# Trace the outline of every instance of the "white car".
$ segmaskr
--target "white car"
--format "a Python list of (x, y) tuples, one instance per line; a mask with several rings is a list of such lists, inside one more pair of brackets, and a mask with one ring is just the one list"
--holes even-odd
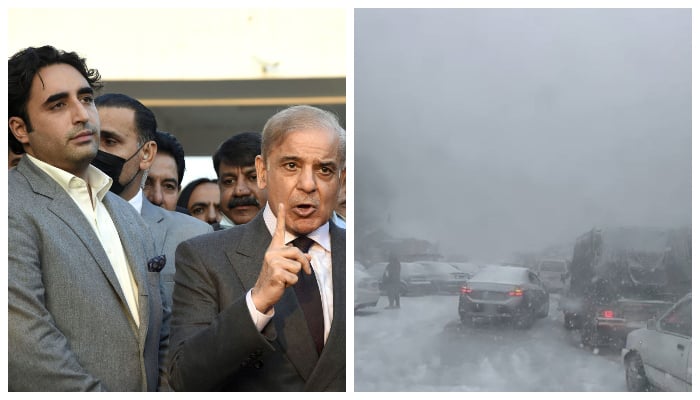
[(649, 320), (647, 327), (635, 330), (629, 333), (627, 337), (626, 345), (622, 350), (622, 359), (625, 366), (627, 387), (629, 391), (646, 391), (652, 389), (667, 391), (692, 391), (692, 300), (690, 292), (676, 303), (656, 320)]
[(562, 259), (544, 259), (539, 262), (535, 271), (546, 288), (550, 292), (562, 292), (565, 286), (565, 276), (568, 270), (568, 264), (566, 260)]
[(355, 311), (361, 308), (377, 306), (376, 305), (380, 297), (379, 284), (378, 280), (367, 273), (364, 266), (355, 260), (354, 271), (354, 309)]

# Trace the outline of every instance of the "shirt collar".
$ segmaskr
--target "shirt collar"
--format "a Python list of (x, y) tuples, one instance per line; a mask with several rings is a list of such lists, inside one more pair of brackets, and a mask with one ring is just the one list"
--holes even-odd
[(56, 167), (40, 160), (27, 153), (26, 156), (39, 168), (46, 173), (61, 186), (64, 190), (68, 191), (77, 184), (78, 185), (86, 184), (90, 186), (95, 197), (101, 202), (112, 184), (112, 179), (106, 174), (96, 167), (90, 164), (87, 171), (88, 183), (81, 178), (74, 175), (62, 169)]
[(132, 199), (128, 200), (129, 203), (136, 209), (139, 214), (141, 214), (141, 212), (143, 201), (143, 192), (141, 188), (137, 193)]
[(222, 217), (221, 221), (219, 222), (220, 226), (225, 227), (232, 227), (236, 225), (233, 221), (231, 221), (223, 212), (221, 213)]
[[(306, 235), (308, 237), (314, 240), (318, 244), (323, 247), (326, 251), (331, 252), (329, 227), (329, 223), (328, 221), (312, 232)], [(266, 225), (271, 235), (274, 235), (277, 221), (269, 206), (269, 201), (265, 207), (263, 213), (263, 217)], [(288, 243), (297, 238), (297, 236), (287, 231), (285, 233), (285, 243)]]

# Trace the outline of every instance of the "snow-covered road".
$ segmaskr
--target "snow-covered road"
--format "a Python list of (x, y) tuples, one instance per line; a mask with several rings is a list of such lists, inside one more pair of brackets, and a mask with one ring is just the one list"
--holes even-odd
[(369, 391), (616, 391), (625, 391), (625, 376), (618, 352), (609, 350), (593, 350), (579, 346), (578, 332), (564, 330), (561, 312), (557, 311), (558, 295), (551, 295), (549, 316), (536, 322), (530, 330), (521, 330), (506, 324), (480, 324), (475, 327), (462, 327), (457, 314), (458, 296), (434, 295), (435, 296), (401, 298), (402, 309), (384, 309), (388, 299), (383, 296), (377, 306), (357, 311), (354, 320), (354, 390), (358, 392)]

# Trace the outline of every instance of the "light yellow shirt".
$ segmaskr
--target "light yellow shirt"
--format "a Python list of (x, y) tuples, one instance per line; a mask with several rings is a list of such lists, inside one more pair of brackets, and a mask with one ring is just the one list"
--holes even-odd
[[(87, 173), (88, 182), (78, 177), (68, 172), (53, 166), (27, 154), (30, 160), (59, 184), (69, 195), (74, 201), (88, 221), (99, 239), (108, 257), (126, 299), (130, 311), (137, 326), (139, 325), (137, 284), (133, 276), (119, 235), (111, 216), (102, 202), (112, 183), (112, 179), (97, 168), (90, 165)], [(88, 190), (88, 183), (93, 191)]]
[[(309, 250), (308, 254), (312, 256), (311, 264), (318, 284), (321, 296), (324, 318), (324, 342), (327, 340), (333, 316), (333, 289), (332, 272), (331, 251), (329, 227), (329, 223), (327, 222), (306, 236), (314, 240), (314, 243)], [(246, 297), (249, 310), (254, 321), (259, 330), (262, 330), (274, 314), (274, 307), (272, 315), (268, 315), (261, 313), (255, 308), (249, 291)], [(276, 218), (268, 206), (266, 205), (263, 212), (263, 216), (266, 226), (273, 236), (276, 225)], [(285, 236), (285, 244), (295, 240), (296, 236), (286, 231)]]

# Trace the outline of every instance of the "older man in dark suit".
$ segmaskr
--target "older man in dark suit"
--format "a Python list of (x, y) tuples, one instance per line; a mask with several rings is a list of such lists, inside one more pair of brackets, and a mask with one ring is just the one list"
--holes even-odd
[(169, 315), (163, 310), (159, 272), (148, 270), (149, 260), (156, 255), (153, 240), (144, 222), (129, 204), (108, 190), (112, 180), (90, 164), (98, 150), (100, 122), (94, 103), (94, 91), (101, 87), (99, 73), (87, 67), (77, 54), (60, 51), (50, 46), (24, 49), (10, 58), (8, 65), (9, 84), (8, 121), (11, 134), (22, 144), (27, 153), (8, 176), (8, 217), (8, 390), (16, 391), (154, 391), (159, 385), (159, 364), (167, 351), (167, 333), (161, 330)]
[(177, 249), (171, 345), (169, 368), (170, 382), (174, 390), (289, 391), (344, 391), (346, 367), (345, 294), (345, 231), (330, 221), (345, 174), (345, 134), (334, 115), (314, 107), (297, 105), (277, 113), (267, 122), (263, 130), (262, 154), (256, 158), (258, 186), (267, 189), (268, 202), (263, 211), (247, 224), (205, 235), (183, 242)]

